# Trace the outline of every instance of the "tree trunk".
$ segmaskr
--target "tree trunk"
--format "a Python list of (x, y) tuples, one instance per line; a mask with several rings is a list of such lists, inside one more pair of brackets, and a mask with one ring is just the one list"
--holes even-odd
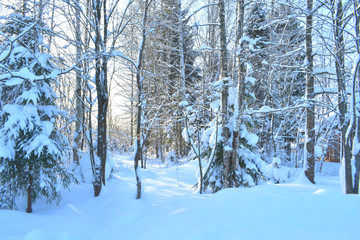
[(243, 59), (243, 55), (240, 44), (240, 40), (243, 34), (244, 16), (244, 0), (239, 0), (237, 7), (237, 27), (236, 46), (241, 52), (236, 53), (237, 55), (238, 72), (237, 95), (237, 109), (235, 109), (235, 124), (233, 132), (233, 141), (232, 146), (233, 150), (232, 157), (232, 164), (237, 170), (239, 166), (239, 155), (238, 151), (239, 147), (239, 136), (242, 120), (244, 108), (244, 103), (245, 81), (245, 68)]
[(98, 93), (98, 129), (97, 156), (99, 157), (100, 161), (100, 180), (103, 185), (105, 185), (105, 171), (107, 155), (107, 115), (108, 103), (108, 99), (106, 95), (100, 97), (99, 92)]
[(92, 2), (96, 5), (94, 5), (95, 35), (95, 52), (96, 56), (95, 71), (95, 81), (97, 93), (98, 101), (98, 134), (97, 151), (97, 155), (100, 159), (100, 164), (95, 160), (95, 165), (94, 193), (95, 197), (100, 195), (102, 182), (103, 178), (103, 172), (102, 168), (105, 164), (106, 158), (106, 130), (107, 96), (106, 94), (107, 86), (104, 86), (105, 82), (103, 81), (105, 80), (101, 62), (102, 58), (101, 53), (101, 35), (100, 31), (101, 27), (101, 0), (97, 0)]
[(145, 6), (143, 15), (142, 28), (143, 26), (142, 33), (142, 40), (140, 44), (136, 69), (136, 80), (138, 93), (137, 100), (137, 115), (136, 138), (136, 142), (134, 164), (134, 168), (136, 177), (137, 185), (137, 190), (136, 199), (141, 199), (141, 179), (138, 173), (139, 161), (142, 161), (143, 156), (142, 149), (143, 146), (141, 141), (142, 121), (142, 105), (143, 97), (142, 82), (143, 80), (141, 75), (142, 71), (142, 67), (143, 55), (144, 50), (147, 36), (146, 27), (148, 8), (152, 0), (145, 0)]
[(197, 117), (197, 137), (198, 147), (197, 151), (198, 155), (199, 171), (200, 179), (200, 194), (204, 193), (203, 192), (203, 169), (201, 159), (201, 147), (200, 130), (201, 132), (200, 123), (199, 125), (200, 121), (198, 118), (198, 114)]
[(130, 108), (130, 137), (131, 135), (130, 142), (130, 146), (133, 146), (134, 142), (134, 121), (135, 123), (134, 112), (134, 80), (133, 71), (131, 74), (131, 85)]
[(32, 167), (29, 167), (28, 181), (29, 185), (27, 189), (27, 207), (26, 212), (28, 213), (32, 213), (32, 174), (31, 176)]
[(228, 188), (233, 186), (232, 176), (233, 168), (231, 161), (232, 148), (229, 145), (230, 133), (228, 125), (229, 121), (228, 110), (228, 91), (229, 87), (228, 68), (227, 44), (226, 37), (225, 12), (225, 5), (224, 0), (219, 0), (219, 10), (220, 32), (220, 56), (222, 88), (221, 93), (221, 116), (223, 135), (224, 142), (223, 153), (223, 188)]
[(73, 148), (73, 162), (77, 165), (79, 165), (79, 149), (81, 148), (82, 130), (83, 108), (84, 110), (82, 99), (82, 79), (80, 70), (82, 66), (80, 62), (81, 58), (81, 40), (80, 17), (80, 5), (79, 0), (77, 0), (75, 5), (75, 19), (76, 17), (75, 24), (76, 47), (76, 62), (77, 66), (76, 73), (76, 78), (75, 101), (76, 106), (75, 109), (75, 117), (76, 115), (75, 124), (75, 128)]
[(313, 0), (307, 0), (307, 5), (306, 28), (306, 57), (307, 61), (306, 72), (306, 98), (307, 102), (306, 115), (306, 124), (305, 143), (304, 168), (306, 177), (308, 178), (310, 182), (315, 183), (315, 157), (314, 153), (315, 143), (315, 109), (314, 105), (312, 101), (314, 97), (314, 83), (313, 66), (312, 43), (312, 38), (313, 10)]
[[(358, 106), (357, 106), (360, 96), (359, 97), (360, 91), (360, 52), (360, 38), (359, 40), (360, 32), (360, 8), (358, 0), (354, 0), (355, 29), (356, 35), (358, 37), (356, 40), (356, 44), (358, 57), (358, 61), (355, 66), (355, 72), (353, 78), (353, 90), (352, 94), (353, 100), (353, 121), (356, 125), (355, 130), (355, 135), (353, 141), (353, 150), (352, 154), (355, 161), (354, 187), (353, 192), (355, 194), (359, 194), (359, 186), (360, 164), (360, 150), (356, 149), (356, 145), (360, 144), (360, 110)], [(355, 82), (357, 78), (357, 83)]]
[(342, 1), (338, 0), (333, 2), (334, 6), (333, 7), (336, 11), (336, 13), (334, 9), (333, 16), (334, 35), (335, 41), (335, 62), (338, 85), (338, 106), (340, 115), (341, 145), (341, 158), (342, 164), (345, 164), (345, 191), (347, 194), (352, 193), (353, 189), (352, 184), (351, 157), (351, 149), (350, 136), (347, 136), (348, 125), (347, 114), (347, 95), (346, 90), (345, 67), (345, 45), (344, 41), (343, 16), (343, 8)]

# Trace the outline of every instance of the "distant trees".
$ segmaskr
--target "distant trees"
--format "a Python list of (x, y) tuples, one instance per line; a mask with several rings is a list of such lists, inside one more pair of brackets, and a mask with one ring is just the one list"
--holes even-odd
[[(267, 11), (267, 20), (263, 20), (263, 24), (268, 24), (266, 37), (262, 42), (266, 44), (259, 53), (266, 56), (262, 60), (264, 67), (263, 79), (256, 79), (257, 82), (263, 81), (254, 89), (259, 89), (259, 93), (255, 93), (257, 107), (268, 106), (274, 109), (280, 109), (298, 105), (305, 93), (305, 75), (302, 68), (305, 56), (303, 47), (305, 38), (305, 29), (301, 26), (300, 21), (297, 17), (296, 9), (283, 2), (272, 1), (271, 6)], [(302, 124), (298, 118), (303, 109), (294, 109), (281, 112), (264, 114), (257, 117), (261, 128), (256, 132), (259, 136), (259, 144), (264, 158), (270, 160), (275, 156), (287, 162), (291, 159), (291, 143), (295, 143), (299, 128)], [(263, 98), (259, 97), (262, 92)], [(257, 103), (261, 100), (260, 105)]]
[[(315, 183), (315, 161), (324, 157), (331, 144), (328, 135), (339, 136), (345, 193), (358, 193), (359, 171), (359, 61), (355, 60), (359, 52), (359, 4), (358, 0), (306, 1), (241, 1), (212, 0), (203, 1), (159, 0), (71, 0), (52, 5), (45, 1), (29, 1), (15, 1), (6, 5), (17, 11), (1, 21), (0, 75), (1, 85), (1, 118), (0, 139), (3, 145), (0, 158), (2, 183), (12, 181), (1, 190), (3, 206), (13, 206), (13, 196), (25, 189), (28, 193), (30, 203), (41, 193), (52, 199), (59, 199), (58, 193), (51, 185), (59, 180), (66, 187), (72, 178), (64, 169), (61, 159), (65, 152), (75, 171), (81, 169), (82, 157), (89, 154), (93, 173), (94, 196), (98, 196), (106, 181), (105, 171), (110, 138), (112, 148), (133, 149), (138, 199), (141, 195), (140, 167), (145, 168), (147, 155), (152, 154), (164, 161), (173, 161), (189, 155), (199, 159), (201, 192), (215, 192), (227, 187), (254, 186), (266, 178), (263, 171), (264, 161), (298, 166), (302, 162), (308, 181)], [(72, 116), (65, 121), (59, 121), (56, 102)], [(63, 129), (72, 147), (65, 149), (59, 129)], [(26, 173), (23, 179), (8, 178), (19, 169)], [(117, 146), (120, 131), (121, 137), (127, 139), (126, 146)], [(117, 108), (118, 102), (128, 106), (128, 113)], [(129, 114), (130, 121), (122, 126), (115, 119), (126, 119)], [(44, 13), (50, 21), (51, 31), (43, 22)], [(57, 101), (53, 91), (54, 86), (62, 98)], [(32, 142), (39, 136), (45, 139), (37, 145)], [(41, 183), (42, 176), (47, 176), (49, 185)], [(60, 78), (54, 62), (63, 69)], [(25, 116), (16, 119), (15, 110)], [(47, 168), (42, 173), (34, 170)], [(30, 6), (40, 11), (31, 11)], [(24, 188), (26, 180), (29, 188)], [(17, 164), (16, 169), (10, 164)]]
[[(355, 1), (330, 1), (320, 5), (315, 5), (313, 13), (314, 25), (312, 30), (316, 33), (314, 39), (321, 40), (323, 50), (317, 50), (320, 53), (314, 54), (314, 66), (315, 88), (322, 89), (314, 92), (315, 116), (320, 111), (316, 110), (322, 108), (329, 112), (336, 111), (337, 117), (334, 125), (328, 127), (339, 136), (339, 157), (341, 161), (341, 172), (340, 176), (344, 193), (355, 193), (354, 189), (355, 179), (353, 173), (354, 152), (351, 150), (358, 145), (354, 137), (356, 134), (355, 124), (356, 120), (351, 116), (356, 116), (355, 101), (353, 97), (357, 94), (350, 94), (356, 85), (350, 69), (356, 66), (355, 56), (351, 53), (357, 49), (356, 17), (355, 11), (357, 9)], [(325, 68), (315, 69), (320, 66), (319, 61), (324, 61)], [(318, 94), (322, 96), (322, 103), (317, 102), (319, 99)], [(327, 103), (329, 107), (321, 107), (320, 104)], [(322, 134), (319, 130), (315, 139)], [(318, 116), (318, 123), (322, 117)], [(328, 101), (323, 101), (325, 96)], [(316, 123), (314, 126), (321, 125)], [(326, 11), (318, 10), (320, 8)], [(313, 49), (313, 53), (317, 51)]]
[[(75, 109), (74, 113), (75, 126), (75, 130), (73, 134), (73, 158), (75, 163), (78, 163), (80, 146), (85, 144), (79, 142), (85, 138), (89, 147), (92, 169), (94, 176), (94, 195), (99, 196), (102, 187), (106, 182), (105, 172), (107, 159), (108, 143), (108, 133), (109, 103), (111, 96), (110, 82), (114, 72), (109, 71), (114, 65), (114, 60), (118, 57), (126, 57), (119, 51), (118, 42), (131, 17), (127, 15), (129, 8), (134, 1), (130, 0), (121, 8), (121, 0), (111, 1), (89, 1), (73, 0), (67, 2), (62, 8), (62, 13), (67, 19), (69, 25), (73, 31), (73, 38), (69, 37), (65, 34), (59, 33), (58, 39), (65, 39), (74, 48), (76, 53), (72, 60), (72, 64), (67, 64), (70, 70), (74, 70), (76, 74), (75, 78), (76, 88), (69, 91), (75, 95)], [(95, 109), (97, 112), (97, 125), (95, 132), (89, 125), (93, 125), (91, 117)], [(91, 134), (85, 132), (87, 122)], [(65, 52), (65, 54), (71, 55), (73, 53)], [(75, 19), (71, 18), (76, 15)], [(96, 89), (96, 93), (92, 89)], [(62, 26), (64, 28), (69, 26)]]

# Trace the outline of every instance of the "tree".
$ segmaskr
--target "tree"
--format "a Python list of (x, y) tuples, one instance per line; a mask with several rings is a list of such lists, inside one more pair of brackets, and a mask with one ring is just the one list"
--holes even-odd
[(352, 143), (353, 144), (352, 148), (352, 152), (354, 163), (355, 161), (354, 185), (353, 194), (359, 194), (360, 162), (360, 104), (359, 106), (360, 100), (360, 95), (359, 97), (360, 91), (360, 38), (359, 40), (360, 32), (360, 6), (358, 0), (353, 0), (354, 12), (355, 22), (355, 26), (356, 46), (358, 58), (355, 63), (353, 80), (352, 99), (352, 107), (353, 105), (352, 114), (352, 123), (355, 124), (355, 130), (354, 137)]
[[(238, 7), (238, 20), (237, 41), (236, 39), (238, 59), (237, 64), (238, 73), (237, 89), (233, 86), (233, 82), (230, 73), (227, 44), (227, 34), (225, 26), (225, 8), (224, 1), (218, 1), (219, 5), (220, 47), (220, 80), (216, 83), (212, 83), (221, 101), (217, 99), (211, 104), (215, 110), (218, 109), (219, 117), (221, 121), (221, 128), (217, 123), (218, 116), (210, 122), (202, 137), (203, 151), (209, 161), (204, 177), (204, 191), (216, 192), (224, 188), (239, 187), (249, 187), (257, 185), (262, 175), (261, 170), (262, 161), (258, 155), (253, 152), (258, 138), (255, 134), (249, 133), (247, 127), (252, 125), (250, 117), (244, 118), (243, 112), (246, 106), (245, 93), (249, 90), (245, 85), (245, 64), (244, 51), (251, 51), (249, 45), (245, 44), (242, 35), (244, 3), (240, 0)], [(252, 42), (250, 39), (246, 42)]]
[(144, 141), (141, 141), (141, 137), (143, 124), (142, 121), (142, 107), (144, 99), (143, 90), (142, 88), (143, 82), (142, 72), (143, 56), (144, 51), (148, 32), (146, 28), (147, 26), (147, 19), (149, 6), (153, 0), (146, 0), (144, 3), (144, 9), (142, 23), (142, 28), (141, 43), (140, 41), (138, 56), (136, 66), (136, 74), (137, 96), (137, 109), (136, 132), (135, 153), (134, 162), (134, 166), (137, 184), (137, 193), (136, 198), (139, 199), (141, 198), (141, 181), (140, 176), (138, 172), (139, 161), (142, 161), (143, 147)]
[(238, 153), (240, 145), (240, 141), (239, 134), (241, 130), (242, 119), (245, 107), (245, 76), (246, 72), (245, 67), (244, 50), (241, 45), (240, 41), (243, 36), (245, 5), (243, 0), (238, 1), (237, 8), (237, 26), (236, 41), (236, 45), (238, 48), (237, 57), (238, 73), (237, 71), (238, 76), (237, 87), (237, 97), (235, 107), (235, 112), (234, 116), (235, 120), (234, 127), (232, 135), (233, 135), (232, 150), (233, 148), (232, 157), (232, 161), (234, 166), (238, 167), (239, 159), (239, 153)]
[(335, 1), (335, 0), (331, 2), (332, 8), (333, 31), (334, 37), (334, 43), (335, 47), (334, 52), (335, 64), (337, 81), (338, 85), (338, 105), (340, 122), (341, 140), (341, 161), (345, 168), (345, 192), (348, 194), (353, 192), (351, 162), (351, 140), (347, 133), (349, 124), (347, 117), (348, 111), (346, 84), (345, 63), (345, 49), (344, 34), (346, 23), (344, 20), (344, 12), (343, 5), (342, 1)]
[[(8, 53), (6, 58), (1, 59), (0, 77), (1, 85), (1, 101), (3, 105), (1, 110), (0, 149), (0, 164), (1, 168), (0, 181), (2, 187), (12, 191), (10, 196), (14, 198), (20, 195), (27, 195), (27, 213), (32, 213), (32, 203), (41, 196), (45, 197), (48, 202), (55, 200), (60, 201), (61, 197), (58, 186), (60, 184), (65, 187), (75, 180), (67, 171), (61, 160), (65, 149), (64, 143), (66, 142), (56, 127), (56, 122), (61, 113), (55, 104), (56, 96), (52, 88), (56, 80), (58, 71), (53, 63), (50, 55), (40, 51), (44, 48), (42, 32), (44, 25), (40, 20), (36, 21), (32, 18), (15, 12), (9, 15), (9, 19), (0, 29), (7, 34), (7, 39), (2, 43), (6, 46), (2, 51)], [(17, 37), (17, 41), (9, 43), (10, 38)]]
[[(119, 38), (130, 21), (125, 19), (127, 12), (134, 0), (129, 0), (126, 6), (119, 12), (120, 0), (110, 1), (95, 0), (91, 2), (89, 6), (91, 14), (86, 20), (86, 23), (90, 25), (87, 29), (91, 34), (90, 38), (93, 44), (92, 54), (95, 61), (94, 65), (95, 75), (94, 80), (96, 88), (97, 98), (97, 108), (98, 112), (97, 117), (97, 156), (100, 162), (94, 161), (94, 193), (95, 196), (99, 196), (101, 191), (102, 185), (106, 184), (105, 172), (107, 157), (107, 136), (108, 126), (107, 122), (109, 99), (110, 95), (109, 90), (109, 82), (108, 69), (110, 65), (109, 62), (117, 56), (120, 56), (126, 59), (121, 52), (115, 50), (116, 45)], [(114, 19), (119, 19), (119, 21), (115, 21)]]
[(81, 61), (82, 51), (82, 40), (80, 14), (80, 0), (75, 0), (74, 6), (75, 10), (75, 22), (74, 27), (76, 39), (75, 38), (76, 50), (76, 75), (75, 104), (76, 104), (75, 109), (75, 130), (73, 144), (73, 160), (76, 165), (80, 165), (80, 156), (79, 152), (81, 148), (81, 143), (83, 131), (84, 127), (83, 128), (84, 122), (83, 123), (84, 114), (83, 83), (82, 75), (81, 71), (82, 67)]
[(314, 12), (312, 0), (307, 0), (306, 23), (306, 41), (306, 64), (305, 68), (306, 72), (306, 93), (305, 97), (307, 101), (306, 116), (306, 124), (305, 143), (304, 168), (306, 177), (308, 178), (310, 182), (315, 183), (314, 177), (315, 177), (315, 139), (315, 107), (312, 101), (314, 97), (314, 92), (313, 57), (312, 33), (313, 23), (313, 16)]

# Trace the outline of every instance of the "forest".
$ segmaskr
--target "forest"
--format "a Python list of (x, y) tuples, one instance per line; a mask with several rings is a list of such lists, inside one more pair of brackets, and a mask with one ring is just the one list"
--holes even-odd
[[(44, 211), (45, 203), (65, 204), (61, 200), (82, 198), (76, 192), (93, 195), (88, 199), (110, 199), (109, 190), (115, 180), (130, 187), (132, 193), (119, 198), (133, 206), (137, 204), (131, 201), (150, 201), (155, 190), (167, 192), (154, 182), (163, 176), (164, 186), (176, 178), (179, 185), (200, 197), (222, 196), (226, 199), (260, 197), (294, 182), (320, 193), (329, 169), (336, 184), (330, 186), (343, 195), (330, 195), (321, 201), (341, 201), (335, 204), (357, 206), (351, 213), (359, 217), (360, 124), (360, 0), (79, 0), (2, 0), (0, 4), (0, 210), (0, 223), (10, 216), (16, 220), (13, 210), (30, 212)], [(30, 232), (26, 239), (55, 239), (43, 237), (44, 232)], [(281, 198), (270, 200), (281, 209)], [(78, 237), (70, 238), (62, 235), (57, 239), (90, 239)], [(104, 238), (98, 236), (93, 239), (119, 239), (110, 235)], [(174, 239), (201, 239), (194, 236), (181, 238), (177, 235)], [(147, 236), (139, 237), (123, 239), (157, 239)], [(157, 173), (151, 172), (155, 165), (160, 167)], [(208, 234), (209, 239), (224, 239), (225, 235), (212, 238)], [(249, 236), (245, 235), (244, 239), (264, 239)], [(131, 214), (129, 222), (138, 220)], [(190, 205), (196, 202), (192, 194)], [(208, 208), (214, 207), (206, 199)], [(349, 222), (354, 215), (346, 215)]]

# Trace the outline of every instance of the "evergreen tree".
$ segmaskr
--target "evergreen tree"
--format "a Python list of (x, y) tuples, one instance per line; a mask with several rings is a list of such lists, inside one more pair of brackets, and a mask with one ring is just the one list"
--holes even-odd
[(249, 11), (244, 28), (244, 35), (242, 39), (242, 48), (245, 48), (245, 55), (248, 70), (247, 71), (247, 75), (256, 79), (256, 84), (253, 85), (252, 91), (255, 97), (255, 101), (254, 106), (259, 107), (267, 102), (269, 98), (267, 95), (267, 86), (266, 81), (268, 77), (269, 67), (269, 55), (267, 51), (268, 49), (270, 38), (270, 30), (267, 17), (267, 14), (262, 3), (260, 2), (254, 2), (250, 7)]
[(62, 112), (55, 105), (56, 93), (51, 89), (56, 80), (58, 71), (52, 62), (52, 57), (48, 54), (41, 51), (44, 47), (42, 33), (43, 25), (40, 21), (36, 21), (32, 18), (15, 12), (9, 15), (9, 20), (1, 27), (1, 31), (8, 35), (8, 39), (18, 39), (11, 43), (3, 41), (3, 54), (7, 55), (2, 59), (0, 72), (1, 86), (1, 97), (2, 107), (0, 113), (1, 128), (0, 133), (0, 175), (1, 193), (5, 193), (1, 202), (9, 203), (6, 208), (15, 208), (13, 199), (20, 195), (26, 195), (28, 200), (27, 212), (32, 212), (32, 202), (43, 196), (49, 202), (54, 200), (58, 202), (61, 198), (59, 186), (67, 187), (74, 179), (66, 170), (61, 160), (65, 147), (65, 140), (56, 127), (57, 119)]
[[(252, 127), (252, 119), (248, 117), (246, 118), (241, 115), (241, 121), (235, 120), (234, 116), (239, 117), (239, 107), (243, 108), (247, 104), (238, 100), (234, 101), (234, 95), (241, 96), (242, 101), (248, 101), (243, 97), (249, 89), (244, 89), (244, 92), (237, 91), (235, 87), (231, 86), (233, 81), (228, 71), (225, 22), (224, 13), (224, 2), (220, 0), (219, 5), (220, 32), (221, 66), (221, 80), (218, 87), (215, 91), (222, 90), (219, 95), (219, 99), (211, 104), (214, 109), (218, 108), (220, 113), (218, 117), (211, 122), (208, 129), (203, 134), (202, 140), (205, 158), (209, 158), (209, 164), (204, 175), (204, 184), (203, 188), (208, 192), (216, 192), (222, 189), (232, 187), (251, 187), (258, 184), (263, 177), (262, 172), (264, 169), (264, 163), (261, 159), (255, 152), (258, 137), (254, 134), (248, 131), (248, 126)], [(257, 38), (254, 34), (254, 36), (246, 36), (241, 40), (246, 40), (241, 47), (247, 50), (250, 55), (257, 52), (255, 48), (255, 42), (260, 42), (261, 38)], [(249, 88), (246, 84), (239, 81), (239, 84), (244, 84), (239, 89)], [(221, 119), (221, 125), (217, 122)], [(238, 143), (234, 144), (235, 140)]]

